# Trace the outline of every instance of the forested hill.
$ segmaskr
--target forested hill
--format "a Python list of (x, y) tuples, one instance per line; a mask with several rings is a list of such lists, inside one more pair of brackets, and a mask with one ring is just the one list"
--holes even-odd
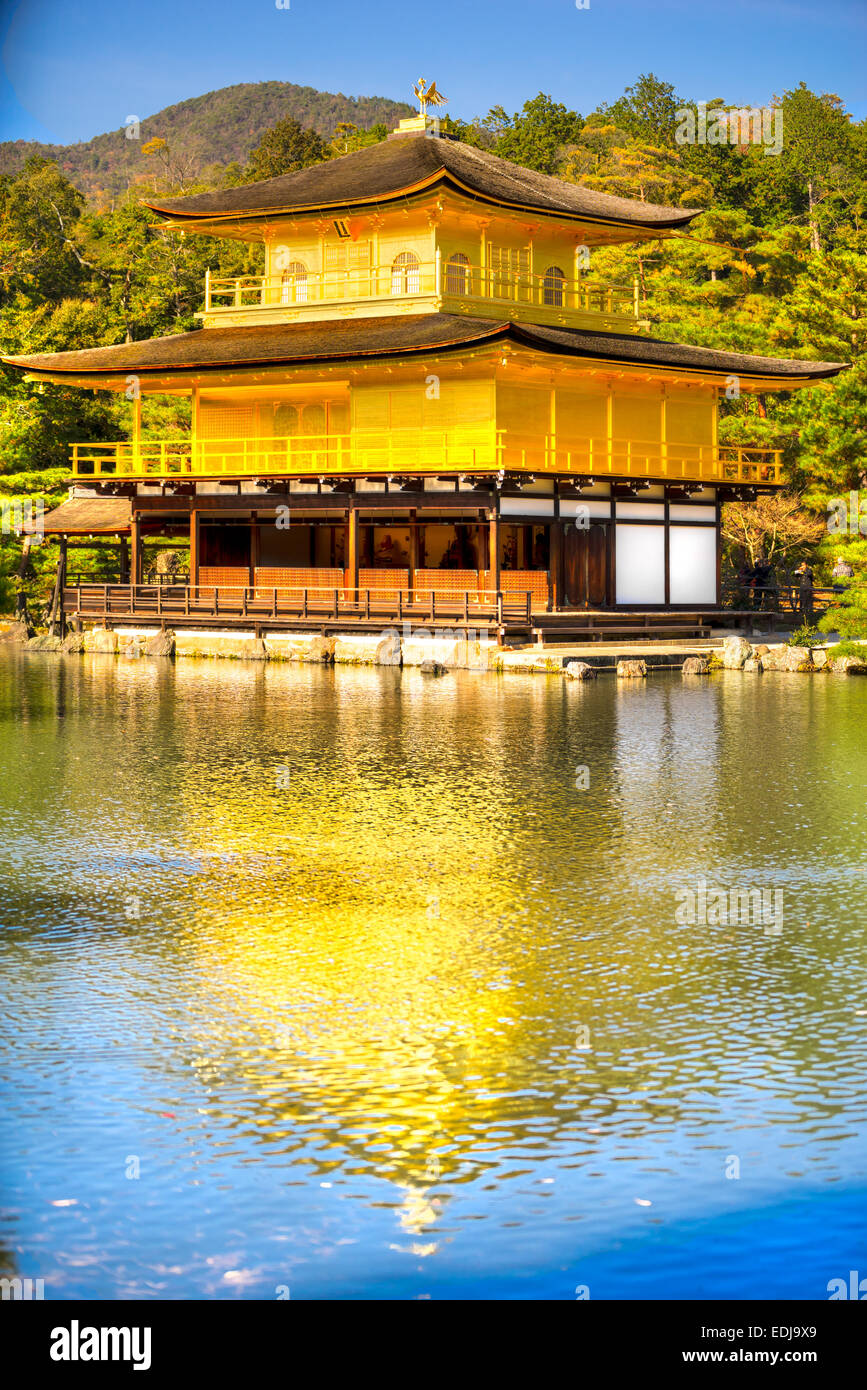
[[(399, 119), (414, 114), (414, 106), (382, 97), (344, 96), (290, 83), (274, 81), (233, 85), (174, 105), (146, 118), (139, 112), (119, 112), (118, 129), (66, 147), (29, 141), (0, 142), (0, 174), (17, 174), (30, 156), (39, 155), (56, 161), (68, 179), (93, 202), (125, 192), (129, 185), (149, 177), (141, 158), (142, 146), (155, 136), (167, 140), (175, 160), (181, 160), (195, 178), (208, 170), (235, 162), (244, 164), (266, 131), (288, 115), (330, 140), (339, 122), (351, 122), (364, 131), (381, 122), (393, 128)], [(123, 123), (130, 114), (141, 118), (140, 139), (127, 139)]]

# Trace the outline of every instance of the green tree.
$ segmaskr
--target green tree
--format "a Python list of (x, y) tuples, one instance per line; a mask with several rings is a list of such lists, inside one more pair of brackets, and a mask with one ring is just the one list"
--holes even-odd
[(293, 116), (286, 116), (264, 135), (258, 146), (252, 152), (245, 174), (246, 182), (269, 179), (323, 162), (329, 158), (331, 152), (319, 134), (314, 130), (305, 128)]
[(554, 102), (551, 96), (539, 92), (537, 97), (525, 103), (521, 112), (509, 117), (502, 106), (492, 107), (482, 125), (494, 138), (493, 151), (498, 156), (551, 175), (556, 174), (562, 161), (565, 148), (576, 142), (583, 126), (582, 117), (562, 104)]
[(592, 123), (617, 126), (639, 141), (653, 146), (673, 145), (677, 110), (682, 104), (672, 84), (664, 82), (652, 73), (640, 75), (634, 85), (626, 88), (624, 94), (610, 106), (603, 104), (587, 121)]
[(782, 101), (783, 131), (783, 150), (781, 161), (784, 171), (790, 173), (801, 189), (813, 252), (818, 253), (822, 246), (824, 224), (833, 223), (855, 194), (856, 183), (852, 166), (854, 147), (849, 119), (838, 96), (831, 94), (815, 95), (802, 81), (796, 89), (785, 92)]
[(808, 500), (818, 508), (824, 508), (828, 497), (862, 487), (867, 467), (867, 257), (867, 236), (849, 239), (851, 245), (809, 257), (800, 279), (779, 307), (771, 333), (773, 348), (828, 361), (852, 363), (851, 369), (819, 389), (794, 393), (785, 406), (784, 421), (797, 440), (797, 457), (793, 465), (799, 484), (805, 488)]
[(79, 291), (88, 282), (89, 273), (75, 253), (70, 234), (82, 214), (84, 199), (61, 173), (56, 164), (40, 158), (29, 159), (21, 173), (14, 177), (0, 177), (0, 303), (8, 303), (19, 296), (36, 305)]

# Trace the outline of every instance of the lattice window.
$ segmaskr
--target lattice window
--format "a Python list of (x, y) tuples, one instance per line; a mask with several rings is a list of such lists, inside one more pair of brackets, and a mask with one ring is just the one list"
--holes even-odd
[(326, 435), (326, 409), (324, 405), (319, 403), (304, 405), (302, 414), (301, 433), (306, 437), (320, 437)]
[(491, 291), (494, 297), (522, 301), (528, 300), (530, 296), (530, 247), (520, 248), (499, 247), (489, 243), (488, 248), (488, 265), (491, 276)]
[(308, 302), (307, 268), (301, 261), (291, 261), (283, 272), (281, 280), (281, 304), (286, 305), (293, 303)]
[(564, 302), (564, 289), (566, 278), (564, 271), (558, 266), (554, 265), (546, 268), (544, 279), (544, 302), (545, 306), (562, 307)]
[(370, 241), (359, 241), (350, 243), (334, 242), (326, 242), (324, 247), (325, 255), (325, 271), (334, 271), (360, 269), (368, 269), (370, 262)]
[(231, 405), (205, 401), (201, 401), (198, 419), (198, 438), (205, 440), (230, 440), (253, 436), (256, 432), (256, 410), (254, 405)]
[(299, 433), (299, 411), (296, 406), (286, 403), (282, 403), (274, 407), (273, 426), (273, 433), (276, 438), (292, 437)]
[(392, 294), (418, 294), (420, 290), (420, 265), (418, 257), (411, 250), (399, 254), (392, 263)]
[(461, 253), (455, 253), (448, 258), (446, 266), (445, 290), (447, 294), (466, 296), (470, 291), (469, 258)]

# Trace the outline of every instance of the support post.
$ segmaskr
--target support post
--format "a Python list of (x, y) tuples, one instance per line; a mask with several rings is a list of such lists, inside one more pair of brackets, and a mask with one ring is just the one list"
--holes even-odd
[(130, 536), (131, 553), (130, 572), (130, 581), (134, 586), (142, 583), (142, 545), (140, 517), (134, 513), (131, 519)]
[(359, 573), (359, 516), (356, 508), (350, 507), (348, 513), (348, 538), (347, 555), (348, 585), (352, 595), (357, 596)]
[(133, 400), (132, 427), (132, 464), (134, 469), (138, 470), (140, 463), (140, 452), (142, 405), (141, 394), (137, 393)]
[(409, 585), (410, 591), (414, 587), (416, 570), (420, 567), (419, 554), (419, 533), (416, 509), (411, 509), (409, 515), (410, 539), (409, 568), (410, 566)]
[(193, 508), (190, 512), (190, 569), (189, 584), (195, 588), (199, 582), (199, 568), (200, 562), (199, 558), (200, 546), (200, 512)]
[(491, 585), (495, 592), (500, 589), (500, 518), (497, 511), (492, 510), (489, 515), (489, 569)]
[(562, 604), (562, 566), (563, 544), (563, 521), (557, 520), (551, 524), (550, 531), (549, 560), (549, 591), (550, 607), (552, 611), (558, 611)]
[(127, 539), (125, 535), (119, 536), (119, 578), (121, 582), (129, 582), (129, 547)]

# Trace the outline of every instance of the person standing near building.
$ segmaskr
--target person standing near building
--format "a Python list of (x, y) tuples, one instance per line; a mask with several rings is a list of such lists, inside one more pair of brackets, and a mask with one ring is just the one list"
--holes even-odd
[(814, 572), (805, 559), (797, 568), (795, 572), (798, 577), (799, 585), (799, 593), (798, 610), (807, 621), (811, 621), (813, 614), (813, 602)]
[[(838, 555), (832, 573), (832, 580), (837, 581), (845, 579), (850, 579), (854, 577), (854, 569), (843, 557)], [(843, 592), (846, 586), (838, 582), (834, 582), (833, 587), (835, 592)]]

